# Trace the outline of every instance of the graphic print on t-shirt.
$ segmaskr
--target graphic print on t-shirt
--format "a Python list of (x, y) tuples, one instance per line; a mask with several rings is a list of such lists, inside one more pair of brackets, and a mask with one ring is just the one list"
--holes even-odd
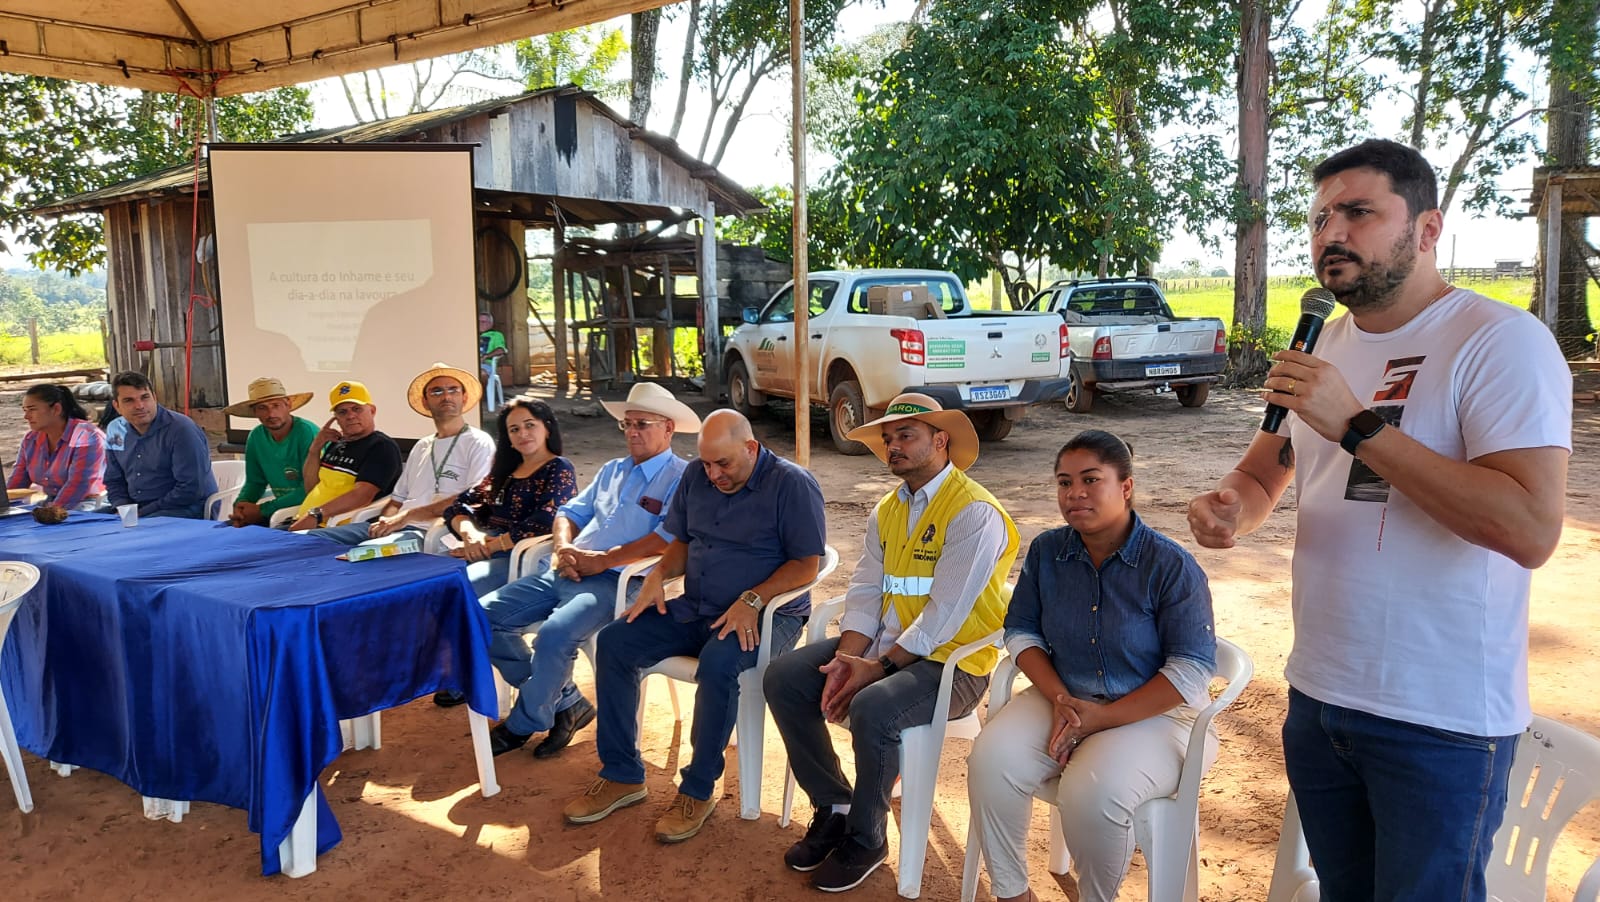
[[(1373, 401), (1404, 402), (1408, 397), (1425, 356), (1416, 356), (1389, 360), (1385, 366), (1384, 376), (1374, 394)], [(1387, 503), (1390, 484), (1358, 458), (1353, 456), (1345, 493), (1345, 500), (1380, 503)], [(1403, 403), (1389, 403), (1372, 407), (1373, 412), (1379, 415), (1388, 426), (1399, 428), (1404, 410)]]

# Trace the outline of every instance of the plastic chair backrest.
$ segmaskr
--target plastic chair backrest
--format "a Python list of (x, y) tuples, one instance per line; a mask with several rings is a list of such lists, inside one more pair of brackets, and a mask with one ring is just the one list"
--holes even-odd
[(246, 468), (245, 461), (225, 459), (211, 461), (211, 469), (219, 492), (224, 492), (242, 487), (246, 474)]
[[(1573, 816), (1600, 795), (1600, 739), (1558, 721), (1535, 715), (1529, 728), (1520, 738), (1508, 783), (1508, 798), (1504, 818), (1494, 840), (1494, 851), (1485, 873), (1490, 899), (1545, 899), (1549, 860), (1557, 838)], [(1588, 886), (1600, 872), (1598, 862), (1583, 882)]]
[(2, 643), (14, 615), (26, 594), (36, 586), (40, 578), (40, 572), (33, 564), (17, 561), (0, 562), (0, 643)]

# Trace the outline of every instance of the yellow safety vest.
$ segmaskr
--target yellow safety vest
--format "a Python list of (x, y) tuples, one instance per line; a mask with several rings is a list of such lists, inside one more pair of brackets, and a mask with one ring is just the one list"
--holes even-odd
[[(1007, 605), (1005, 581), (1019, 548), (1020, 537), (1011, 517), (989, 491), (954, 467), (929, 503), (908, 539), (906, 525), (910, 505), (895, 489), (882, 498), (876, 512), (879, 538), (883, 548), (883, 616), (892, 606), (903, 629), (909, 626), (929, 603), (935, 566), (940, 558), (949, 524), (965, 506), (975, 502), (989, 503), (1001, 516), (1007, 533), (1006, 546), (967, 618), (953, 638), (928, 656), (931, 661), (944, 662), (956, 648), (984, 637), (1002, 627)], [(987, 647), (958, 662), (961, 669), (979, 676), (989, 674), (998, 662), (998, 649)]]

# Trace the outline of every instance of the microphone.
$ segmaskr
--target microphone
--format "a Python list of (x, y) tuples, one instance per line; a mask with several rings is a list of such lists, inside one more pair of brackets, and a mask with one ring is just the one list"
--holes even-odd
[[(1336, 300), (1332, 292), (1325, 288), (1317, 287), (1305, 292), (1301, 299), (1301, 316), (1289, 347), (1293, 350), (1309, 353), (1313, 351), (1327, 317), (1334, 311)], [(1276, 434), (1287, 412), (1286, 408), (1274, 403), (1268, 403), (1260, 429), (1265, 432)]]

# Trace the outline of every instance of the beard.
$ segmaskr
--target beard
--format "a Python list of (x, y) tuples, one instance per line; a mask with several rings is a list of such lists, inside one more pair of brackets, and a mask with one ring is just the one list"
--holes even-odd
[(1336, 287), (1319, 278), (1320, 282), (1334, 294), (1338, 302), (1353, 312), (1382, 310), (1394, 302), (1401, 287), (1411, 275), (1416, 266), (1415, 229), (1414, 223), (1395, 241), (1384, 260), (1363, 261), (1341, 245), (1331, 245), (1323, 250), (1323, 257), (1335, 254), (1347, 257), (1351, 264), (1359, 267), (1358, 275), (1346, 284)]

